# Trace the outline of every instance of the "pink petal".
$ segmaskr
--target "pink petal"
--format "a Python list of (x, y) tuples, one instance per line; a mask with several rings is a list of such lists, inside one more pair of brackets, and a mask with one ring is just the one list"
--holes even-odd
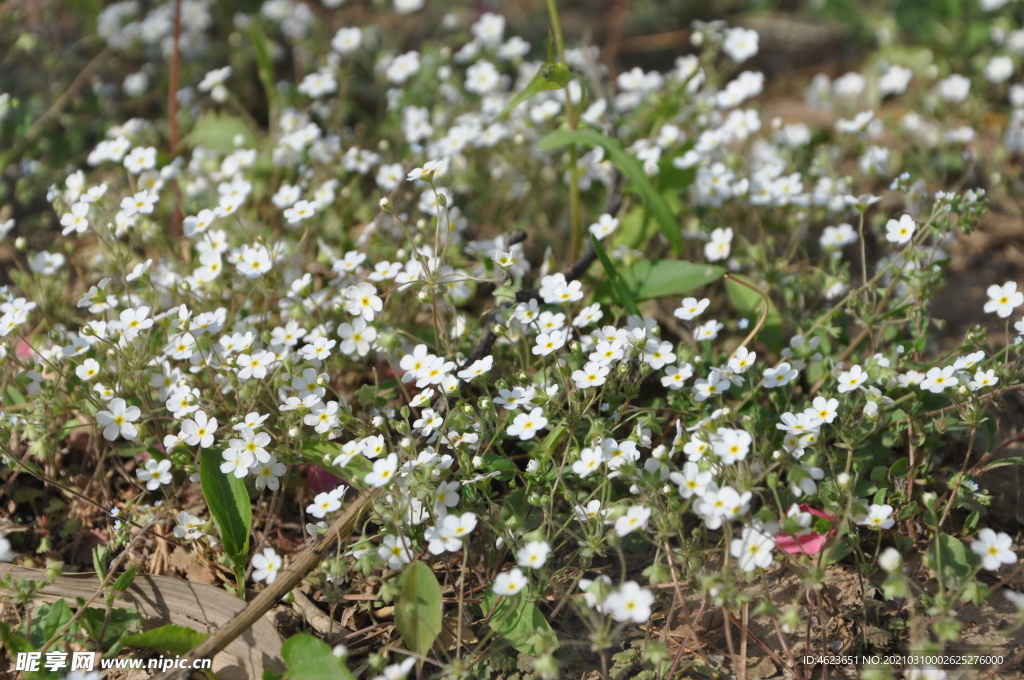
[(821, 552), (830, 534), (821, 534), (813, 532), (811, 533), (802, 535), (795, 537), (785, 534), (778, 534), (775, 538), (776, 547), (784, 552), (792, 554), (798, 554), (802, 553), (810, 555), (817, 554)]

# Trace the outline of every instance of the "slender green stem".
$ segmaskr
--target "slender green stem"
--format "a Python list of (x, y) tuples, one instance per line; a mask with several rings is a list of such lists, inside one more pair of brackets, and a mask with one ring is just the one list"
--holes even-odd
[[(579, 174), (579, 151), (577, 145), (569, 145), (570, 167), (569, 180), (570, 240), (569, 260), (578, 260), (582, 246), (583, 236), (580, 209)], [(547, 5), (554, 37), (558, 60), (565, 64), (564, 41), (556, 4), (556, 0), (547, 0)], [(577, 113), (573, 104), (570, 89), (567, 84), (565, 91), (565, 101), (567, 120), (569, 127), (574, 130), (578, 127), (578, 120)]]

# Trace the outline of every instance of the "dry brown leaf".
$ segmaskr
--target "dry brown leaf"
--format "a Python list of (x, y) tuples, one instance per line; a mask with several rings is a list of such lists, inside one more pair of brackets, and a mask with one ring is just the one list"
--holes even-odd
[[(115, 607), (137, 610), (142, 616), (144, 630), (170, 624), (186, 626), (200, 632), (214, 633), (232, 619), (247, 604), (223, 590), (211, 586), (165, 576), (137, 575), (132, 586), (115, 601)], [(213, 671), (220, 680), (248, 680), (262, 677), (265, 668), (279, 673), (284, 671), (280, 653), (282, 641), (270, 618), (264, 616), (241, 636), (233, 640), (214, 660)], [(78, 597), (88, 600), (100, 587), (100, 580), (91, 574), (62, 576), (40, 591), (40, 599), (49, 603), (61, 598), (73, 600)], [(43, 571), (0, 563), (0, 578), (10, 573), (15, 579), (42, 580)]]

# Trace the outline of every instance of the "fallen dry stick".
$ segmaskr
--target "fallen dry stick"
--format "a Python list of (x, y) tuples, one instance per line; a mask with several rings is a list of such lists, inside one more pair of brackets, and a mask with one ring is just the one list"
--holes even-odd
[[(328, 550), (338, 541), (349, 536), (369, 505), (374, 491), (369, 491), (356, 498), (336, 521), (330, 525), (325, 534), (313, 542), (293, 560), (289, 568), (282, 571), (273, 584), (262, 591), (228, 623), (189, 653), (186, 658), (190, 661), (203, 658), (212, 658), (234, 640), (243, 634), (284, 596), (292, 590), (308, 574), (320, 564)], [(157, 680), (188, 680), (190, 670), (178, 668), (157, 676)]]

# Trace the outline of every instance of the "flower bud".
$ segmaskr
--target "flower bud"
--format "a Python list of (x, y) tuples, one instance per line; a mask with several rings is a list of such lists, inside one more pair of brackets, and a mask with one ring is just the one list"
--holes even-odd
[(379, 204), (381, 209), (387, 212), (393, 212), (393, 204), (390, 198), (385, 196), (380, 199)]
[(890, 573), (900, 568), (902, 561), (900, 553), (894, 547), (888, 547), (878, 556), (878, 563), (881, 568)]

